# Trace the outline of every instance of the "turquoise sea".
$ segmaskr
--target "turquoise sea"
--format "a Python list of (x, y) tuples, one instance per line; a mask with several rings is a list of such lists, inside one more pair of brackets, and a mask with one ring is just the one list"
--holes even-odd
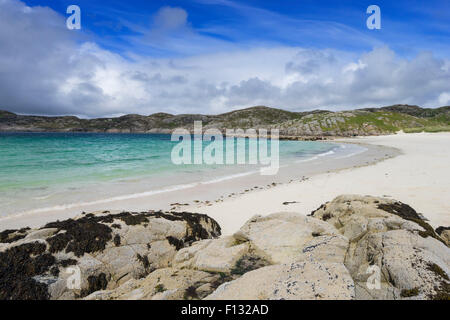
[[(177, 143), (170, 140), (171, 136), (162, 134), (108, 134), (86, 133), (0, 133), (0, 201), (1, 205), (0, 216), (33, 211), (56, 206), (62, 206), (99, 200), (103, 201), (115, 197), (124, 197), (168, 191), (178, 187), (198, 183), (206, 183), (240, 176), (252, 173), (260, 167), (256, 165), (176, 165), (171, 162), (171, 150)], [(285, 165), (292, 161), (307, 160), (322, 155), (333, 153), (340, 146), (333, 143), (286, 141), (280, 141), (280, 165)], [(245, 139), (247, 150), (249, 140)], [(204, 148), (209, 143), (204, 142)]]

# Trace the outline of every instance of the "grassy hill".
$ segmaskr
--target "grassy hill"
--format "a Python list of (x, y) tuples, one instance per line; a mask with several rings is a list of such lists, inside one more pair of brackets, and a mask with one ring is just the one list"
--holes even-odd
[(194, 121), (201, 120), (204, 128), (233, 129), (240, 128), (244, 129), (253, 128), (279, 128), (282, 135), (301, 136), (343, 136), (387, 134), (402, 130), (406, 132), (416, 132), (425, 131), (429, 132), (444, 131), (450, 131), (450, 106), (433, 109), (427, 109), (416, 106), (402, 105), (395, 105), (386, 107), (336, 112), (320, 110), (305, 112), (294, 112), (260, 106), (234, 111), (218, 115), (187, 114), (175, 115), (164, 113), (159, 113), (148, 116), (132, 114), (114, 118), (82, 119), (73, 116), (55, 117), (17, 115), (6, 111), (0, 111), (0, 131), (30, 131), (39, 132), (46, 131), (69, 132), (134, 132), (138, 133), (157, 132), (169, 133), (175, 128), (181, 127), (192, 130)]
[(324, 113), (307, 115), (298, 120), (290, 121), (280, 124), (279, 128), (288, 135), (303, 135), (347, 136), (360, 135), (376, 135), (393, 133), (402, 130), (406, 132), (419, 132), (424, 131), (428, 132), (445, 131), (450, 131), (450, 107), (441, 108), (440, 112), (436, 112), (432, 115), (426, 111), (429, 109), (422, 109), (423, 113), (417, 116), (397, 111), (390, 111), (397, 108), (386, 107), (386, 108), (358, 110), (339, 112), (328, 112)]

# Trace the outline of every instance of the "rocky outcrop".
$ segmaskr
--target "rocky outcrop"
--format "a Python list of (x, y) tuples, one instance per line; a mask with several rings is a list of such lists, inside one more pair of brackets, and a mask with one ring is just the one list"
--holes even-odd
[[(128, 299), (405, 299), (448, 299), (450, 295), (450, 250), (447, 244), (447, 228), (441, 227), (434, 231), (423, 216), (407, 205), (394, 200), (367, 196), (343, 195), (323, 205), (308, 216), (290, 212), (277, 213), (267, 216), (254, 216), (235, 235), (219, 238), (220, 229), (216, 222), (204, 215), (167, 213), (158, 212), (85, 215), (76, 219), (52, 223), (38, 230), (24, 229), (0, 233), (1, 244), (0, 249), (0, 298), (53, 299), (81, 298), (89, 300)], [(62, 273), (67, 266), (80, 268), (82, 282), (79, 290), (67, 290), (69, 276)]]
[(252, 217), (234, 236), (237, 241), (249, 243), (254, 254), (264, 258), (272, 264), (288, 263), (297, 259), (304, 258), (311, 256), (327, 256), (330, 261), (343, 262), (343, 260), (348, 241), (332, 226), (327, 223), (314, 218), (302, 216), (296, 213), (285, 212), (273, 214), (265, 217), (261, 216)]
[(235, 280), (223, 284), (205, 299), (449, 299), (450, 250), (439, 235), (425, 221), (422, 216), (407, 205), (393, 200), (364, 196), (347, 195), (339, 197), (329, 203), (323, 205), (306, 218), (294, 213), (279, 213), (264, 217), (256, 217), (247, 222), (233, 237), (241, 241), (248, 241), (250, 249), (255, 254), (264, 257), (274, 265), (252, 271)]
[(247, 273), (238, 279), (221, 285), (219, 288), (206, 298), (208, 300), (216, 300), (220, 299), (231, 300), (235, 299), (242, 300), (256, 299), (271, 300), (275, 299), (280, 300), (329, 299), (338, 300), (351, 299), (355, 298), (354, 284), (352, 279), (342, 263), (336, 263), (320, 262), (314, 259), (308, 259), (300, 261), (269, 266), (253, 271)]
[[(333, 226), (350, 241), (344, 263), (355, 282), (357, 298), (406, 298), (428, 299), (449, 297), (450, 250), (446, 244), (421, 217), (414, 209), (398, 201), (365, 196), (341, 196), (312, 213), (312, 216), (328, 222)], [(367, 288), (367, 281), (371, 273), (367, 270), (380, 270), (380, 288), (371, 290)]]
[(173, 261), (172, 265), (181, 268), (188, 268), (210, 272), (221, 272), (230, 273), (237, 263), (249, 250), (249, 243), (244, 243), (240, 244), (236, 242), (236, 239), (232, 237), (226, 237), (221, 239), (208, 240), (200, 241), (189, 247), (181, 250), (177, 253)]
[(257, 216), (249, 220), (233, 237), (239, 242), (248, 244), (249, 250), (253, 256), (260, 257), (272, 265), (253, 270), (234, 280), (223, 284), (205, 299), (351, 299), (355, 298), (355, 290), (354, 283), (344, 263), (347, 248), (349, 243), (348, 239), (341, 235), (337, 229), (328, 223), (312, 217), (306, 217), (296, 213), (285, 212), (273, 214), (265, 217)]
[(3, 231), (0, 235), (0, 299), (72, 299), (86, 296), (96, 291), (116, 288), (129, 280), (136, 280), (147, 276), (155, 270), (168, 267), (178, 250), (190, 245), (198, 240), (214, 238), (220, 236), (220, 226), (213, 220), (203, 214), (151, 212), (138, 213), (123, 212), (118, 214), (85, 214), (77, 218), (50, 223), (38, 230), (25, 229)]
[(280, 136), (287, 140), (301, 137), (302, 140), (314, 140), (337, 136), (361, 136), (370, 135), (391, 134), (403, 129), (417, 131), (425, 130), (438, 131), (448, 130), (450, 123), (450, 106), (434, 109), (421, 108), (416, 106), (398, 105), (389, 107), (364, 109), (339, 112), (319, 110), (304, 112), (294, 112), (261, 106), (253, 107), (217, 115), (184, 114), (180, 115), (173, 115), (165, 113), (158, 113), (147, 116), (131, 114), (115, 118), (81, 119), (73, 116), (55, 117), (17, 115), (13, 113), (0, 110), (0, 131), (53, 132), (95, 132), (118, 133), (170, 133), (176, 128), (183, 128), (193, 131), (194, 121), (202, 121), (203, 129), (215, 128), (225, 132), (226, 129), (275, 128), (280, 130)]
[(214, 290), (212, 286), (221, 277), (217, 274), (213, 274), (202, 271), (189, 269), (167, 268), (163, 268), (154, 271), (144, 278), (140, 279), (133, 279), (128, 281), (114, 290), (104, 290), (95, 292), (83, 299), (88, 300), (171, 300), (194, 299), (201, 299)]

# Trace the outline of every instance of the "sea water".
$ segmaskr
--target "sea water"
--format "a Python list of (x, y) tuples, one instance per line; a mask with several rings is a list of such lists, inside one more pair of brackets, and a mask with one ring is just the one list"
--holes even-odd
[[(199, 183), (210, 184), (259, 172), (259, 166), (246, 164), (236, 165), (175, 165), (171, 160), (171, 150), (179, 142), (173, 142), (169, 134), (112, 134), (90, 133), (0, 133), (0, 217), (17, 213), (38, 212), (50, 208), (61, 208), (75, 206), (81, 203), (105, 203), (112, 199), (126, 199), (192, 187)], [(279, 141), (280, 165), (285, 166), (292, 162), (311, 161), (323, 156), (334, 156), (344, 157), (358, 151), (351, 147), (344, 150), (346, 146), (333, 143), (294, 141)], [(247, 155), (250, 141), (246, 139)]]

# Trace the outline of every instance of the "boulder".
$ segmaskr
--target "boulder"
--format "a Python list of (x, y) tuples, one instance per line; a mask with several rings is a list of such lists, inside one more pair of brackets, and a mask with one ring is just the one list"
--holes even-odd
[[(395, 200), (367, 196), (343, 195), (323, 205), (311, 215), (323, 220), (336, 227), (350, 242), (344, 262), (356, 284), (356, 298), (391, 299), (407, 298), (412, 299), (431, 299), (444, 297), (449, 295), (450, 255), (450, 250), (443, 240), (435, 233), (430, 225), (426, 223), (422, 216), (409, 206)], [(376, 267), (379, 272), (380, 287), (376, 289), (368, 289), (367, 280), (373, 273), (368, 271)]]
[(0, 299), (83, 299), (92, 300), (127, 299), (333, 299), (448, 299), (450, 295), (450, 250), (448, 246), (448, 228), (442, 227), (435, 230), (427, 223), (423, 216), (407, 205), (395, 200), (367, 196), (343, 195), (323, 205), (308, 216), (290, 212), (252, 217), (235, 235), (219, 238), (220, 228), (214, 220), (204, 215), (160, 212), (84, 214), (74, 219), (50, 223), (40, 229), (7, 230), (0, 233)]
[(236, 280), (223, 284), (215, 291), (204, 299), (209, 300), (301, 300), (324, 299), (348, 300), (355, 298), (355, 290), (353, 281), (345, 266), (341, 263), (324, 263), (311, 259), (298, 262), (269, 266), (249, 272)]
[(249, 250), (249, 243), (239, 243), (232, 237), (224, 237), (224, 238), (200, 241), (189, 247), (180, 250), (176, 255), (173, 261), (172, 265), (181, 268), (188, 268), (212, 272), (219, 272), (230, 273), (240, 258), (241, 259)]
[(249, 253), (266, 258), (272, 265), (245, 273), (239, 278), (221, 285), (206, 299), (420, 299), (449, 299), (450, 250), (443, 240), (442, 234), (447, 230), (442, 228), (436, 232), (426, 223), (423, 216), (407, 205), (395, 200), (367, 196), (343, 195), (322, 206), (307, 217), (292, 213), (278, 213), (263, 217), (253, 217), (234, 236), (236, 240), (249, 243)]
[(0, 299), (72, 299), (86, 296), (95, 291), (111, 290), (130, 280), (143, 278), (156, 269), (167, 268), (171, 263), (177, 251), (199, 240), (214, 238), (220, 236), (220, 226), (212, 219), (204, 215), (188, 213), (149, 212), (136, 213), (126, 212), (114, 214), (108, 212), (82, 215), (73, 219), (53, 222), (37, 230), (26, 228), (19, 230), (7, 230), (0, 233)]
[(303, 253), (302, 249), (309, 243), (313, 244), (316, 241), (325, 240), (321, 237), (328, 237), (329, 241), (334, 237), (340, 237), (345, 243), (346, 241), (334, 227), (327, 223), (311, 217), (306, 217), (300, 214), (287, 212), (283, 213), (277, 213), (266, 216), (256, 216), (250, 219), (234, 236), (237, 241), (246, 242), (250, 242), (250, 246), (256, 255), (260, 256), (273, 264), (278, 264), (292, 262), (299, 258)]
[(164, 268), (154, 271), (145, 278), (139, 280), (131, 279), (115, 289), (111, 290), (104, 290), (95, 292), (83, 299), (88, 300), (176, 300), (200, 298), (204, 297), (205, 293), (209, 293), (213, 291), (212, 287), (205, 291), (205, 286), (218, 280), (219, 275), (217, 275), (201, 271), (188, 269)]

